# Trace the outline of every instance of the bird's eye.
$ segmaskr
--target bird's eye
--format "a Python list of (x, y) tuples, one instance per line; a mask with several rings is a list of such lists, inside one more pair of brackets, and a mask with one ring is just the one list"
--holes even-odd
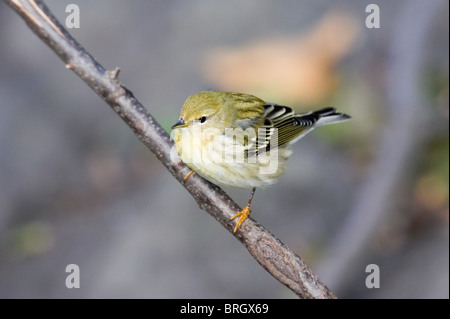
[(200, 123), (204, 123), (206, 120), (206, 116), (203, 116), (199, 118)]

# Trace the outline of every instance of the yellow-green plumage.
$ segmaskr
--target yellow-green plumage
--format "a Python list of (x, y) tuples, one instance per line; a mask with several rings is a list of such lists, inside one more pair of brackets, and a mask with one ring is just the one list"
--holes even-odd
[(209, 91), (193, 95), (187, 99), (181, 111), (180, 118), (184, 119), (186, 123), (198, 119), (204, 115), (209, 116), (218, 115), (217, 120), (222, 121), (218, 124), (221, 127), (236, 127), (243, 122), (255, 120), (254, 126), (261, 126), (264, 121), (264, 101), (254, 96), (240, 93), (227, 93), (216, 91)]
[(208, 91), (193, 95), (187, 99), (181, 111), (180, 119), (173, 127), (173, 138), (178, 152), (183, 162), (197, 173), (216, 184), (250, 188), (259, 187), (265, 187), (274, 183), (284, 172), (286, 162), (292, 153), (291, 144), (296, 141), (317, 126), (346, 120), (351, 117), (338, 113), (332, 107), (304, 114), (295, 114), (291, 108), (274, 104), (268, 103), (254, 96), (246, 94), (214, 91)]

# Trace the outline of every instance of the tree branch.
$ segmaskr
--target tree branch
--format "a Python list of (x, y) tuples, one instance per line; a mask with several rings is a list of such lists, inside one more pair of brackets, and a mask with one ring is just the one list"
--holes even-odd
[[(224, 227), (233, 234), (234, 221), (229, 220), (241, 208), (217, 186), (195, 174), (186, 181), (184, 177), (190, 170), (179, 160), (178, 156), (173, 156), (173, 144), (168, 135), (164, 130), (128, 89), (119, 82), (118, 77), (119, 69), (107, 71), (67, 32), (41, 1), (35, 0), (5, 0), (25, 21), (32, 30), (45, 43), (63, 60), (67, 67), (83, 79), (125, 122), (132, 130), (141, 142), (145, 144), (157, 157), (177, 180), (185, 187), (198, 203), (199, 207), (209, 213)], [(242, 242), (252, 256), (273, 276), (299, 296), (303, 298), (336, 298), (334, 294), (315, 276), (301, 258), (268, 231), (249, 217), (234, 236)]]

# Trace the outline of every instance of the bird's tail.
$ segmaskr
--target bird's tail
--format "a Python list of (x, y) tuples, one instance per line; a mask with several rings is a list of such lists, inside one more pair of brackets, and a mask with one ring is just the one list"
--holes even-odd
[(320, 126), (345, 121), (351, 119), (349, 115), (342, 113), (338, 113), (335, 108), (331, 107), (327, 107), (319, 110), (307, 113), (297, 115), (295, 118), (300, 125), (307, 127)]

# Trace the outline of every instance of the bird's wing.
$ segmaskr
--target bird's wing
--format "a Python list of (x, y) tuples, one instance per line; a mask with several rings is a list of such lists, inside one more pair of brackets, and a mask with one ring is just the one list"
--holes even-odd
[(315, 111), (301, 114), (297, 114), (289, 107), (271, 103), (264, 105), (265, 120), (264, 124), (260, 127), (257, 140), (250, 140), (249, 146), (248, 155), (258, 154), (262, 151), (268, 151), (272, 148), (282, 146), (286, 144), (295, 142), (309, 132), (315, 127), (320, 125), (329, 124), (346, 120), (351, 117), (345, 114), (337, 113), (335, 108), (329, 107)]
[[(276, 141), (277, 146), (281, 146), (295, 140), (309, 132), (320, 118), (322, 113), (320, 112), (313, 112), (302, 114), (295, 114), (293, 110), (289, 107), (273, 104), (267, 104), (265, 107), (266, 118), (272, 122), (275, 129), (271, 137), (273, 141), (272, 143)], [(277, 132), (277, 142), (275, 139), (274, 133)]]

